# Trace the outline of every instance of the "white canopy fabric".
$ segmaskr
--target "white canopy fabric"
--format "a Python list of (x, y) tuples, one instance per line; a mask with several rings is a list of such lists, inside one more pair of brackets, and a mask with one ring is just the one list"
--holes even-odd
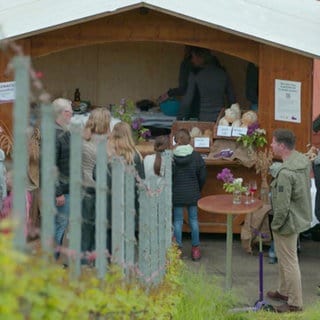
[(143, 6), (192, 21), (203, 24), (245, 37), (300, 53), (308, 56), (320, 58), (320, 38), (319, 34), (320, 26), (320, 0), (200, 0), (196, 1), (186, 0), (148, 0), (143, 2), (130, 0), (12, 0), (0, 0), (0, 38), (18, 38), (69, 25), (124, 11)]

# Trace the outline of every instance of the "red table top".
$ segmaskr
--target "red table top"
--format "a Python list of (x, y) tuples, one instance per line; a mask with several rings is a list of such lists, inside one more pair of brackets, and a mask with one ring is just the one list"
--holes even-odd
[(251, 213), (255, 211), (263, 206), (263, 202), (259, 199), (255, 198), (255, 202), (248, 204), (244, 204), (244, 197), (242, 197), (242, 204), (233, 204), (232, 202), (233, 198), (233, 194), (222, 194), (220, 195), (212, 195), (204, 197), (198, 200), (198, 207), (201, 209), (210, 213), (223, 214), (230, 214), (234, 215), (241, 214), (246, 214)]

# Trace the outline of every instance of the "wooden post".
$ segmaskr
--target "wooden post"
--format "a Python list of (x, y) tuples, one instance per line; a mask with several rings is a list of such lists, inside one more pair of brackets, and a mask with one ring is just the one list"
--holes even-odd
[(96, 173), (96, 208), (95, 235), (96, 257), (96, 264), (97, 274), (98, 278), (103, 279), (105, 275), (106, 271), (107, 262), (106, 255), (106, 243), (112, 239), (107, 239), (107, 230), (109, 221), (107, 221), (107, 193), (111, 190), (108, 190), (107, 181), (107, 163), (106, 142), (106, 138), (98, 144), (97, 150)]
[(151, 283), (155, 284), (159, 283), (159, 238), (158, 233), (161, 226), (159, 226), (158, 211), (158, 204), (159, 196), (156, 191), (157, 191), (157, 183), (158, 177), (150, 177), (150, 187), (152, 195), (149, 199), (150, 206), (149, 207), (148, 213), (150, 216), (149, 222), (150, 222), (149, 226), (150, 230), (150, 255), (151, 277)]
[[(166, 179), (167, 178), (163, 177), (161, 178), (161, 182), (159, 185), (160, 190), (160, 194), (158, 198), (158, 214), (159, 218), (158, 219), (159, 223), (158, 227), (159, 237), (159, 266), (160, 278), (163, 278), (165, 271), (166, 258), (167, 242), (168, 227), (167, 214), (166, 210), (167, 208), (166, 199), (165, 197), (166, 193), (165, 191)], [(162, 161), (164, 161), (164, 159), (162, 156)]]
[(81, 127), (78, 123), (71, 126), (71, 141), (70, 164), (70, 214), (69, 219), (70, 233), (70, 237), (69, 248), (74, 255), (69, 256), (69, 263), (72, 277), (78, 277), (81, 271), (80, 266), (81, 238), (82, 209), (81, 202), (82, 178), (81, 170), (82, 164), (82, 144)]
[(125, 261), (126, 275), (128, 276), (130, 273), (130, 269), (133, 267), (134, 263), (135, 238), (135, 215), (139, 214), (135, 212), (135, 182), (136, 184), (134, 173), (135, 175), (135, 170), (133, 166), (129, 166), (127, 171), (126, 169), (125, 180), (125, 231), (124, 235), (125, 239)]
[(227, 217), (227, 231), (226, 250), (226, 286), (225, 284), (226, 291), (230, 291), (232, 286), (232, 247), (233, 233), (232, 226), (233, 218), (232, 214), (228, 214)]
[(54, 227), (54, 220), (56, 212), (55, 201), (55, 186), (57, 171), (56, 173), (55, 158), (55, 133), (53, 109), (52, 105), (42, 105), (41, 112), (41, 196), (42, 200), (41, 203), (41, 244), (43, 252), (49, 253), (53, 251)]
[(0, 207), (2, 208), (3, 203), (3, 199), (7, 196), (6, 179), (6, 174), (5, 161), (6, 157), (4, 152), (1, 148), (0, 150)]
[(172, 241), (172, 151), (168, 150), (167, 149), (164, 153), (164, 167), (165, 175), (164, 173), (165, 180), (165, 184), (163, 192), (163, 200), (165, 204), (165, 247), (166, 251), (171, 245)]
[(30, 81), (29, 75), (30, 63), (30, 58), (28, 57), (18, 56), (13, 58), (13, 64), (15, 72), (16, 90), (16, 95), (13, 112), (14, 114), (14, 135), (13, 158), (13, 216), (17, 223), (17, 226), (14, 235), (14, 244), (17, 249), (23, 250), (25, 246), (26, 208), (26, 192), (27, 170), (28, 157), (27, 138), (27, 130), (29, 118), (29, 103)]
[(166, 250), (170, 247), (171, 243), (172, 235), (172, 196), (171, 192), (172, 186), (171, 176), (172, 168), (171, 169), (172, 154), (170, 151), (166, 151), (162, 156), (162, 167), (161, 169), (164, 173), (164, 177), (162, 177), (158, 187), (159, 187), (160, 191), (158, 207), (159, 215), (159, 227), (158, 225), (159, 233), (159, 265), (160, 279), (162, 279), (165, 273), (166, 257)]
[(124, 205), (125, 201), (124, 196), (124, 173), (125, 167), (123, 161), (119, 161), (119, 159), (115, 159), (112, 163), (112, 260), (117, 263), (123, 266), (124, 260)]
[(139, 240), (138, 249), (139, 247), (138, 255), (139, 259), (138, 263), (141, 274), (141, 279), (143, 282), (147, 282), (151, 275), (150, 262), (150, 228), (149, 230), (150, 220), (149, 210), (150, 208), (149, 197), (148, 193), (147, 188), (141, 186), (139, 197), (140, 208), (139, 219)]

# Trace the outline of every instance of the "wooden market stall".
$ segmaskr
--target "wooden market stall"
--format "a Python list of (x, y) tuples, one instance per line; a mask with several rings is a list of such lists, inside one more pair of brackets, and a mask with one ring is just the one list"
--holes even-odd
[[(292, 129), (298, 137), (297, 144), (297, 149), (305, 152), (307, 144), (311, 143), (314, 94), (313, 90), (314, 82), (313, 74), (314, 66), (314, 57), (280, 45), (258, 39), (254, 36), (237, 34), (236, 30), (228, 30), (188, 17), (182, 14), (143, 3), (138, 2), (135, 6), (124, 7), (119, 10), (105, 12), (78, 20), (66, 21), (55, 26), (32, 31), (28, 34), (18, 34), (13, 37), (22, 48), (25, 54), (30, 55), (31, 59), (43, 67), (41, 60), (56, 54), (97, 46), (96, 53), (89, 57), (94, 63), (94, 73), (85, 75), (80, 71), (87, 70), (86, 66), (85, 54), (76, 57), (80, 60), (77, 71), (70, 76), (64, 73), (63, 68), (59, 68), (59, 63), (64, 59), (56, 59), (53, 66), (47, 69), (52, 72), (57, 69), (62, 80), (64, 88), (56, 91), (71, 98), (75, 89), (81, 84), (86, 96), (96, 104), (102, 104), (107, 95), (102, 84), (105, 79), (100, 71), (103, 67), (98, 58), (102, 57), (98, 52), (104, 44), (116, 46), (124, 43), (127, 49), (129, 44), (151, 43), (157, 46), (163, 44), (176, 46), (178, 54), (174, 58), (177, 70), (181, 52), (184, 45), (192, 45), (211, 49), (221, 55), (256, 64), (259, 68), (259, 103), (258, 115), (260, 126), (266, 129), (269, 142), (271, 138), (271, 132), (276, 128), (281, 127)], [(275, 79), (280, 79), (301, 83), (301, 119), (299, 123), (279, 121), (275, 120)], [(222, 186), (216, 183), (216, 174), (225, 166), (232, 168), (235, 175), (247, 178), (255, 174), (254, 169), (245, 168), (239, 164), (221, 161), (207, 161), (208, 177), (206, 185), (203, 191), (203, 195), (214, 194), (222, 191)], [(207, 215), (200, 211), (200, 227), (202, 232), (225, 232), (225, 221), (223, 216)], [(13, 53), (9, 50), (0, 53), (0, 82), (6, 82), (13, 79), (13, 74), (6, 72), (9, 60)], [(12, 103), (3, 103), (0, 108), (0, 118), (11, 130), (12, 126)], [(236, 81), (235, 86), (236, 91), (241, 92), (240, 96), (244, 97), (244, 86), (243, 81)], [(154, 79), (154, 83), (158, 92), (167, 89), (163, 84)], [(235, 232), (239, 234), (241, 221), (235, 221)], [(231, 76), (237, 73), (237, 66), (233, 64), (233, 69), (228, 70)], [(177, 72), (167, 77), (172, 81), (177, 78)], [(113, 56), (115, 64), (119, 52)], [(71, 55), (67, 63), (74, 63)], [(139, 79), (140, 87), (143, 87), (143, 79)], [(58, 86), (58, 81), (52, 81), (52, 85)], [(117, 81), (115, 75), (109, 82)], [(132, 63), (139, 63), (139, 56)], [(99, 82), (95, 82), (97, 78), (104, 80)], [(86, 86), (86, 81), (94, 83)], [(156, 96), (153, 91), (149, 96)], [(146, 77), (152, 76), (146, 72)], [(169, 58), (166, 63), (171, 63)], [(124, 71), (129, 73), (130, 69)], [(154, 90), (148, 86), (150, 91)], [(243, 103), (247, 102), (242, 98)]]

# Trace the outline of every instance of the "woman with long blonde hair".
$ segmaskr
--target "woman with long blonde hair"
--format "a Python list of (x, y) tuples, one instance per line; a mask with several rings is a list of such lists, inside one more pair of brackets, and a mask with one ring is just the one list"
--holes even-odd
[(135, 146), (135, 144), (132, 136), (132, 132), (131, 128), (128, 123), (124, 122), (120, 122), (115, 125), (113, 129), (107, 144), (108, 155), (112, 157), (113, 156), (122, 156), (127, 164), (134, 164), (136, 170), (140, 177), (144, 180), (145, 176), (142, 157), (140, 153)]
[(107, 138), (110, 133), (110, 125), (111, 115), (109, 111), (105, 108), (97, 108), (92, 111), (86, 124), (83, 133), (82, 158), (82, 167), (83, 185), (86, 187), (95, 187), (95, 182), (92, 177), (93, 168), (96, 162), (97, 152), (97, 147), (100, 141)]
[[(109, 157), (123, 157), (127, 165), (134, 165), (137, 174), (135, 179), (137, 182), (139, 178), (145, 179), (145, 174), (143, 162), (143, 159), (140, 153), (136, 148), (133, 140), (131, 128), (127, 122), (121, 122), (114, 125), (110, 138), (109, 137), (107, 144), (107, 149)], [(135, 229), (138, 230), (138, 226), (139, 222), (138, 218), (139, 214), (138, 189), (135, 183), (135, 206), (136, 214), (135, 225), (136, 223)]]
[(97, 146), (99, 142), (108, 137), (110, 133), (110, 125), (111, 115), (109, 111), (105, 108), (96, 108), (91, 112), (88, 120), (86, 123), (83, 133), (82, 160), (83, 185), (86, 187), (95, 187), (95, 182), (92, 176), (93, 168), (96, 162), (96, 158)]
[(96, 108), (91, 112), (88, 120), (86, 123), (83, 133), (82, 156), (82, 173), (83, 189), (84, 193), (82, 201), (82, 216), (83, 220), (82, 225), (82, 232), (81, 249), (84, 253), (93, 251), (95, 247), (95, 182), (93, 178), (93, 172), (96, 162), (97, 147), (100, 142), (107, 139), (110, 133), (110, 127), (111, 113), (105, 108)]

